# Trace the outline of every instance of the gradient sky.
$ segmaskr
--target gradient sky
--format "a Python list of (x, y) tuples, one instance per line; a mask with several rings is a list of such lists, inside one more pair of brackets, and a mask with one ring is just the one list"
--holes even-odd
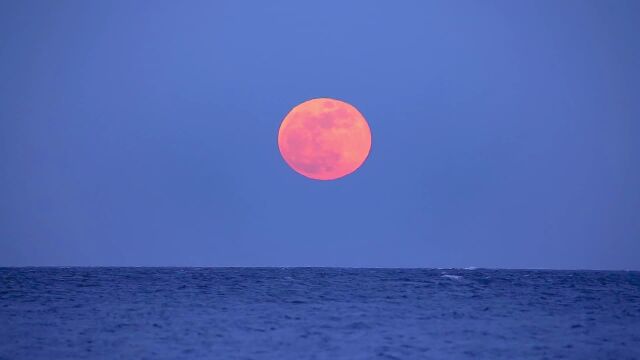
[[(464, 267), (640, 269), (640, 1), (326, 1), (2, 1), (0, 9), (0, 265), (102, 265)], [(292, 171), (278, 153), (277, 134), (280, 122), (292, 106), (314, 97), (335, 97), (355, 104), (368, 120), (374, 140), (368, 161), (354, 174), (334, 182), (312, 181)]]

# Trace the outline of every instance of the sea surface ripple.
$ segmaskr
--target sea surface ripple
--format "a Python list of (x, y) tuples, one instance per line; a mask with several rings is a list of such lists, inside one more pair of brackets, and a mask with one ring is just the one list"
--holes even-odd
[(0, 268), (0, 359), (410, 359), (640, 359), (640, 272), (426, 269), (257, 268)]

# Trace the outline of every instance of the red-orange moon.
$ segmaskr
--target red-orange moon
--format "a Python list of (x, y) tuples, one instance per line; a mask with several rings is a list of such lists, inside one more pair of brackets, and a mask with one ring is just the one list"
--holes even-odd
[(302, 103), (296, 106), (286, 115), (280, 127), (278, 137), (278, 145), (283, 158), (289, 166), (299, 173), (310, 178), (320, 180), (334, 180), (345, 176), (353, 172), (363, 164), (369, 153), (371, 146), (371, 133), (367, 122), (361, 113), (353, 106), (343, 101), (327, 98), (316, 98)]

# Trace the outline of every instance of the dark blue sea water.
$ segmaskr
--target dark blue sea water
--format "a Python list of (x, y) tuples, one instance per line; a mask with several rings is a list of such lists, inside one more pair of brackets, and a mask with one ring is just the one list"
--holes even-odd
[(640, 272), (635, 272), (387, 269), (273, 268), (2, 268), (0, 272), (0, 359), (369, 359), (640, 359)]

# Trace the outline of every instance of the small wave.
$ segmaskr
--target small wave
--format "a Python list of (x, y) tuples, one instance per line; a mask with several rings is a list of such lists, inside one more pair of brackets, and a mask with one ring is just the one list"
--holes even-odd
[(442, 277), (455, 280), (459, 280), (462, 279), (462, 276), (456, 275), (455, 275), (446, 274), (442, 275)]

